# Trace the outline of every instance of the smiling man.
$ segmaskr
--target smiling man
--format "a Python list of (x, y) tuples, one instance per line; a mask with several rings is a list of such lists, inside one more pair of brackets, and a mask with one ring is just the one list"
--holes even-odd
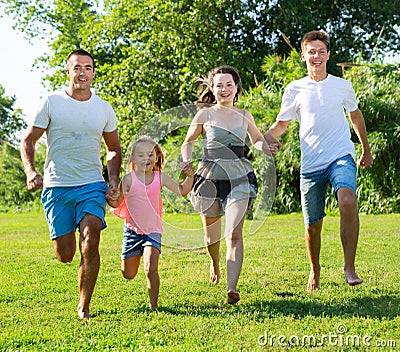
[[(66, 73), (71, 81), (66, 89), (48, 96), (40, 105), (36, 115), (30, 123), (21, 143), (21, 155), (27, 179), (28, 190), (40, 189), (43, 185), (42, 202), (56, 256), (62, 262), (71, 262), (76, 252), (76, 244), (75, 231), (79, 229), (79, 248), (82, 255), (78, 275), (78, 282), (80, 298), (78, 306), (78, 314), (80, 318), (89, 318), (89, 305), (98, 275), (100, 263), (99, 249), (100, 231), (105, 228), (106, 192), (111, 197), (117, 197), (121, 159), (121, 150), (116, 127), (116, 116), (111, 106), (92, 92), (90, 87), (96, 73), (94, 59), (86, 50), (75, 50), (68, 56)], [(46, 133), (47, 152), (44, 170), (44, 180), (35, 167), (35, 147), (37, 142), (44, 133)], [(102, 175), (102, 164), (100, 159), (101, 139), (106, 143), (109, 186), (108, 188)]]
[(326, 215), (324, 211), (325, 201), (328, 184), (334, 189), (340, 212), (340, 234), (344, 255), (344, 269), (345, 281), (350, 285), (358, 285), (363, 281), (355, 272), (355, 258), (359, 232), (359, 223), (356, 193), (356, 174), (355, 151), (346, 114), (346, 112), (362, 145), (362, 154), (358, 163), (364, 168), (371, 166), (373, 162), (367, 137), (366, 127), (362, 113), (358, 108), (354, 91), (350, 82), (327, 73), (327, 62), (330, 56), (329, 36), (323, 31), (312, 31), (304, 35), (301, 44), (301, 57), (307, 66), (308, 76), (290, 83), (286, 88), (283, 96), (281, 108), (276, 121), (265, 135), (266, 142), (285, 133), (289, 123), (297, 118), (300, 126), (299, 135), (302, 155), (300, 188), (305, 227), (305, 238), (310, 264), (310, 272), (307, 288), (309, 292), (320, 288), (320, 262), (321, 232), (323, 219)]

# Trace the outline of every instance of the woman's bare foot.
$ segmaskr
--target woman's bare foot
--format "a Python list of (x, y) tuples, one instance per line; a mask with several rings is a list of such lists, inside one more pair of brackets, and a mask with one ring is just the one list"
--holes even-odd
[(318, 270), (311, 270), (309, 276), (307, 287), (307, 291), (310, 292), (314, 291), (315, 290), (319, 290), (320, 286), (320, 269)]
[(210, 279), (213, 284), (218, 284), (220, 279), (221, 273), (220, 275), (219, 260), (216, 264), (214, 261), (211, 261), (210, 266)]
[(358, 277), (358, 276), (354, 270), (345, 270), (344, 272), (346, 279), (346, 283), (350, 285), (351, 286), (353, 286), (361, 284), (363, 281), (362, 279)]
[(88, 310), (86, 311), (78, 307), (78, 315), (80, 319), (90, 319), (89, 311)]
[(229, 290), (227, 293), (227, 299), (226, 303), (229, 304), (233, 305), (237, 303), (240, 299), (240, 297), (239, 292), (233, 290)]

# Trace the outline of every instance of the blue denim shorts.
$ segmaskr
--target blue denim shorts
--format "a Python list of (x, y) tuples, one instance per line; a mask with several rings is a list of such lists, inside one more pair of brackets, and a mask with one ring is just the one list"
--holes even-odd
[(79, 224), (86, 214), (90, 214), (98, 217), (102, 222), (102, 230), (106, 227), (105, 217), (106, 209), (106, 203), (105, 194), (108, 188), (105, 182), (96, 182), (94, 183), (72, 187), (58, 187), (44, 188), (42, 192), (42, 201), (43, 207), (50, 233), (50, 238), (53, 240), (58, 237), (62, 236), (74, 231), (78, 228)]
[(161, 234), (157, 233), (153, 233), (145, 235), (141, 235), (132, 230), (125, 225), (124, 226), (124, 234), (122, 244), (122, 250), (121, 259), (127, 259), (134, 256), (138, 255), (142, 255), (144, 247), (149, 246), (155, 247), (161, 254)]
[(351, 155), (347, 155), (336, 160), (325, 169), (310, 173), (300, 175), (300, 181), (301, 201), (305, 225), (311, 225), (326, 217), (325, 208), (325, 202), (328, 184), (330, 183), (336, 195), (339, 188), (346, 187), (352, 190), (356, 194), (356, 165), (354, 160)]

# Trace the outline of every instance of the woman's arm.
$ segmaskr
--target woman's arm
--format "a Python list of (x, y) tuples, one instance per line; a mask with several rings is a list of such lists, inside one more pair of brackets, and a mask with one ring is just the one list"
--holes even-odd
[(254, 118), (251, 114), (250, 112), (246, 111), (246, 116), (248, 124), (247, 131), (250, 137), (250, 139), (255, 148), (262, 151), (267, 155), (269, 156), (273, 156), (273, 153), (272, 153), (268, 144), (257, 127)]
[(196, 141), (199, 136), (203, 134), (204, 129), (203, 128), (204, 122), (206, 121), (207, 111), (204, 109), (198, 112), (194, 117), (190, 125), (186, 136), (181, 148), (181, 152), (184, 163), (191, 163), (193, 149), (193, 145)]

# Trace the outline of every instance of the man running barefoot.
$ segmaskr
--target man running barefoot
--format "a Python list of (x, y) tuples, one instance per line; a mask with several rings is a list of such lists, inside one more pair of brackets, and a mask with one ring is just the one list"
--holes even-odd
[[(66, 72), (70, 80), (69, 87), (62, 91), (50, 95), (43, 101), (21, 142), (21, 155), (27, 179), (28, 190), (34, 190), (43, 187), (42, 202), (56, 256), (62, 262), (71, 262), (76, 252), (75, 230), (79, 229), (79, 247), (81, 254), (81, 260), (78, 276), (79, 295), (78, 314), (80, 318), (89, 318), (89, 305), (94, 289), (100, 265), (99, 246), (100, 232), (105, 226), (106, 192), (111, 198), (118, 196), (119, 173), (121, 164), (121, 150), (116, 127), (115, 113), (110, 105), (91, 92), (90, 86), (96, 73), (94, 59), (89, 53), (83, 50), (75, 50), (68, 56)], [(36, 143), (45, 132), (47, 137), (47, 151), (44, 174), (44, 181), (35, 167), (34, 159)], [(102, 164), (100, 160), (101, 138), (105, 142), (107, 150), (107, 167), (109, 179), (109, 188), (105, 183), (102, 174)]]
[(282, 135), (286, 130), (289, 123), (297, 118), (300, 125), (299, 135), (302, 158), (300, 188), (305, 227), (305, 239), (311, 268), (307, 288), (309, 292), (320, 288), (320, 256), (322, 223), (325, 216), (324, 208), (327, 188), (329, 182), (335, 192), (340, 212), (340, 234), (344, 255), (344, 272), (346, 283), (356, 286), (364, 281), (355, 272), (355, 258), (359, 232), (359, 223), (356, 192), (356, 170), (354, 145), (351, 139), (350, 129), (344, 111), (348, 113), (352, 125), (362, 145), (362, 153), (359, 163), (363, 168), (371, 167), (373, 161), (369, 145), (363, 116), (357, 105), (354, 91), (350, 82), (327, 73), (326, 65), (330, 55), (328, 35), (322, 31), (313, 31), (304, 35), (301, 42), (302, 60), (307, 64), (308, 76), (290, 83), (285, 90), (280, 111), (275, 122), (264, 136), (267, 141)]

